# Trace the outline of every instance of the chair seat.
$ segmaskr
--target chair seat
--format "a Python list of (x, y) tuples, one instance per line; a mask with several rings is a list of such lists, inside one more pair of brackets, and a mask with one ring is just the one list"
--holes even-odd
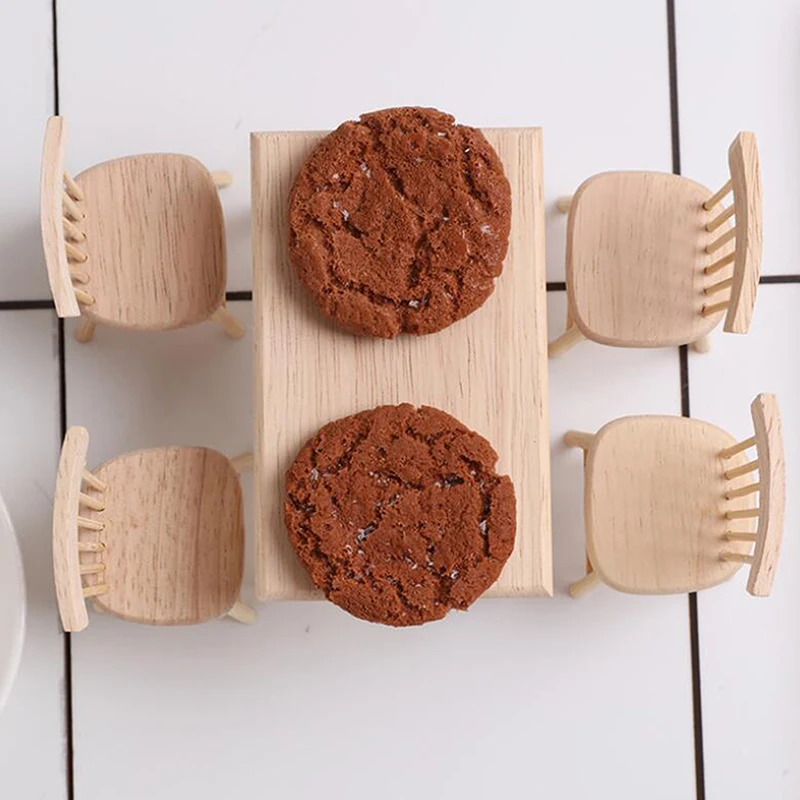
[(679, 593), (697, 591), (727, 580), (742, 565), (720, 559), (722, 551), (748, 553), (750, 544), (725, 541), (724, 532), (731, 529), (755, 531), (754, 520), (728, 521), (723, 514), (729, 510), (756, 507), (755, 494), (726, 501), (723, 492), (754, 480), (748, 475), (726, 482), (723, 471), (748, 461), (744, 452), (724, 462), (719, 453), (736, 442), (727, 432), (708, 423), (677, 417), (627, 417), (608, 424), (597, 433), (587, 454), (585, 519), (589, 560), (603, 582), (620, 591), (641, 594)]
[(732, 242), (711, 255), (705, 253), (706, 245), (730, 227), (727, 221), (712, 234), (705, 231), (705, 224), (721, 210), (720, 205), (708, 212), (701, 207), (712, 191), (697, 183), (672, 174), (641, 172), (616, 172), (597, 175), (584, 182), (572, 200), (568, 222), (566, 271), (571, 316), (585, 337), (609, 345), (636, 347), (657, 347), (690, 343), (705, 336), (721, 321), (724, 311), (703, 318), (702, 307), (709, 299), (703, 292), (704, 287), (731, 274), (732, 266), (710, 280), (703, 272), (704, 267), (733, 250)]
[(86, 196), (84, 201), (86, 241), (80, 245), (90, 259), (79, 267), (90, 275), (86, 288), (95, 299), (95, 303), (82, 309), (87, 316), (105, 324), (128, 328), (158, 330), (182, 327), (207, 320), (224, 300), (226, 274), (224, 221), (217, 190), (211, 175), (199, 161), (183, 155), (155, 154), (116, 159), (90, 168), (74, 178)]
[(94, 474), (108, 485), (103, 497), (107, 508), (97, 516), (106, 524), (101, 538), (106, 544), (105, 555), (107, 592), (94, 598), (98, 606), (129, 621), (153, 624), (194, 624), (224, 615), (237, 601), (243, 576), (244, 528), (241, 492), (238, 476), (228, 459), (218, 452), (202, 448), (156, 448), (125, 454), (102, 465)]

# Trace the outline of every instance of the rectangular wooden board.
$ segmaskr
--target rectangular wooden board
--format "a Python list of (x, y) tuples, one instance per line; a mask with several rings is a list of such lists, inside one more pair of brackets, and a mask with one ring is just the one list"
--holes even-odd
[(514, 550), (501, 575), (486, 596), (552, 596), (552, 557), (547, 396), (546, 301), (541, 128), (525, 129), (491, 129), (482, 131), (500, 155), (511, 186), (513, 212), (508, 256), (492, 297), (472, 315), (435, 334), (419, 337), (403, 335), (392, 341), (348, 334), (324, 319), (292, 272), (287, 253), (287, 206), (291, 183), (305, 159), (324, 134), (319, 132), (251, 133), (252, 220), (255, 320), (255, 389), (256, 589), (260, 600), (320, 598), (295, 557), (284, 530), (282, 515), (284, 473), (301, 447), (324, 423), (381, 404), (411, 403), (439, 407), (487, 438), (500, 455), (497, 471), (511, 475), (517, 496), (517, 536)]

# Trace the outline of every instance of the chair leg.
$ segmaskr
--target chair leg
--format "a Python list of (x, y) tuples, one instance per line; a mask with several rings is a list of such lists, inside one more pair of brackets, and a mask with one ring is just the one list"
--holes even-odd
[(227, 613), (228, 616), (237, 621), (244, 624), (252, 624), (255, 620), (257, 616), (255, 610), (246, 605), (241, 599), (238, 599), (233, 606)]
[(707, 335), (691, 343), (692, 350), (700, 354), (708, 353), (711, 349), (711, 339), (710, 335)]
[(218, 308), (211, 316), (211, 321), (218, 325), (223, 329), (227, 336), (233, 339), (240, 339), (245, 336), (246, 330), (243, 324), (223, 305)]
[(224, 171), (215, 171), (211, 173), (215, 186), (219, 189), (226, 188), (232, 184), (233, 178), (230, 172)]
[(556, 208), (559, 212), (564, 213), (568, 213), (572, 202), (572, 196), (561, 196), (556, 201)]
[(231, 459), (231, 462), (238, 473), (251, 470), (253, 469), (253, 456), (252, 452), (247, 452), (235, 457)]
[(97, 326), (96, 322), (88, 317), (82, 316), (79, 324), (75, 331), (75, 339), (80, 343), (89, 343), (93, 338), (94, 333)]
[(565, 433), (564, 438), (564, 443), (569, 447), (578, 447), (586, 451), (590, 449), (595, 435), (590, 433), (580, 431), (570, 430)]
[(582, 579), (570, 585), (568, 592), (572, 598), (577, 598), (599, 585), (601, 581), (596, 571), (592, 570), (587, 573)]
[(570, 349), (585, 338), (577, 326), (573, 325), (566, 330), (562, 335), (548, 344), (548, 357), (552, 359), (562, 354)]

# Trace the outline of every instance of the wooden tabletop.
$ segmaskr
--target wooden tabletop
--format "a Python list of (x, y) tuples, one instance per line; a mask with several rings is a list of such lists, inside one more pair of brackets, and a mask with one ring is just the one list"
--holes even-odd
[(512, 222), (508, 256), (492, 297), (476, 312), (439, 333), (420, 337), (402, 336), (394, 340), (360, 337), (341, 331), (321, 316), (293, 274), (288, 260), (286, 211), (291, 183), (305, 158), (324, 133), (253, 133), (251, 137), (256, 397), (255, 477), (256, 499), (256, 591), (261, 600), (321, 598), (300, 566), (285, 535), (282, 516), (283, 476), (299, 449), (318, 429), (331, 420), (382, 404), (410, 403), (440, 407), (489, 439), (499, 454), (498, 471), (511, 475), (517, 496), (517, 536), (515, 549), (489, 596), (552, 595), (552, 563), (547, 392), (546, 315), (541, 132), (540, 128), (483, 130), (502, 160), (512, 190)]

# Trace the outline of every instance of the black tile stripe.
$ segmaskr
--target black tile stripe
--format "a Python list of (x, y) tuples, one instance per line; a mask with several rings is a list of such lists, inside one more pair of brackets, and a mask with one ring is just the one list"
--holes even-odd
[[(74, 751), (73, 718), (72, 664), (71, 633), (63, 632), (64, 650), (64, 691), (66, 781), (67, 800), (75, 800), (74, 781)], [(64, 439), (67, 429), (66, 374), (65, 326), (63, 318), (58, 318), (57, 324), (58, 375), (59, 395), (59, 416), (60, 442)]]
[(772, 284), (783, 284), (800, 283), (800, 274), (786, 274), (782, 275), (762, 275), (758, 283), (767, 285)]
[[(51, 299), (44, 300), (0, 300), (0, 311), (9, 310), (54, 310), (54, 304)], [(762, 275), (759, 282), (763, 285), (800, 283), (800, 274), (783, 274), (779, 275)], [(241, 291), (230, 291), (226, 293), (226, 302), (242, 302), (253, 301), (253, 291), (243, 290)], [(566, 291), (566, 283), (563, 281), (547, 281), (546, 290), (551, 292)]]
[[(688, 600), (692, 686), (692, 703), (693, 713), (696, 799), (702, 800), (706, 799), (701, 684), (699, 645), (699, 631), (697, 597), (695, 593), (689, 593)], [(677, 50), (674, 0), (666, 0), (668, 40), (668, 48), (672, 165), (672, 173), (681, 175), (681, 160), (677, 61)], [(688, 347), (684, 345), (679, 348), (681, 412), (684, 417), (690, 417), (690, 394), (688, 360)]]
[[(55, 306), (52, 299), (45, 299), (43, 300), (0, 300), (0, 311), (9, 310), (13, 311), (26, 310), (54, 310)], [(252, 301), (252, 291), (230, 291), (226, 293), (226, 302), (248, 301)]]
[[(74, 748), (71, 633), (63, 632), (65, 741), (66, 792), (68, 800), (75, 800), (74, 779)], [(67, 428), (66, 358), (64, 320), (59, 318), (57, 322), (57, 333), (60, 441), (63, 441)], [(59, 59), (58, 54), (58, 23), (57, 0), (52, 0), (52, 37), (54, 97), (53, 114), (60, 115)], [(20, 301), (16, 303), (0, 303), (0, 309), (17, 308), (55, 308), (51, 300), (41, 305), (39, 301)]]
[(691, 417), (689, 386), (688, 351), (688, 345), (681, 345), (679, 348), (679, 373), (681, 397), (681, 416), (686, 417)]
[(252, 291), (230, 291), (226, 293), (226, 302), (245, 301), (252, 301), (253, 297)]
[(0, 301), (0, 311), (5, 310), (22, 310), (45, 309), (54, 309), (54, 304), (52, 300), (9, 300), (7, 301)]
[(678, 94), (677, 55), (674, 0), (666, 0), (667, 10), (668, 45), (669, 79), (671, 136), (672, 160), (672, 172), (677, 175), (681, 174), (680, 134), (679, 121)]
[(58, 0), (52, 0), (52, 41), (53, 63), (53, 68), (54, 106), (53, 112), (56, 116), (60, 114), (60, 96), (59, 73), (59, 58), (57, 28), (57, 4)]

